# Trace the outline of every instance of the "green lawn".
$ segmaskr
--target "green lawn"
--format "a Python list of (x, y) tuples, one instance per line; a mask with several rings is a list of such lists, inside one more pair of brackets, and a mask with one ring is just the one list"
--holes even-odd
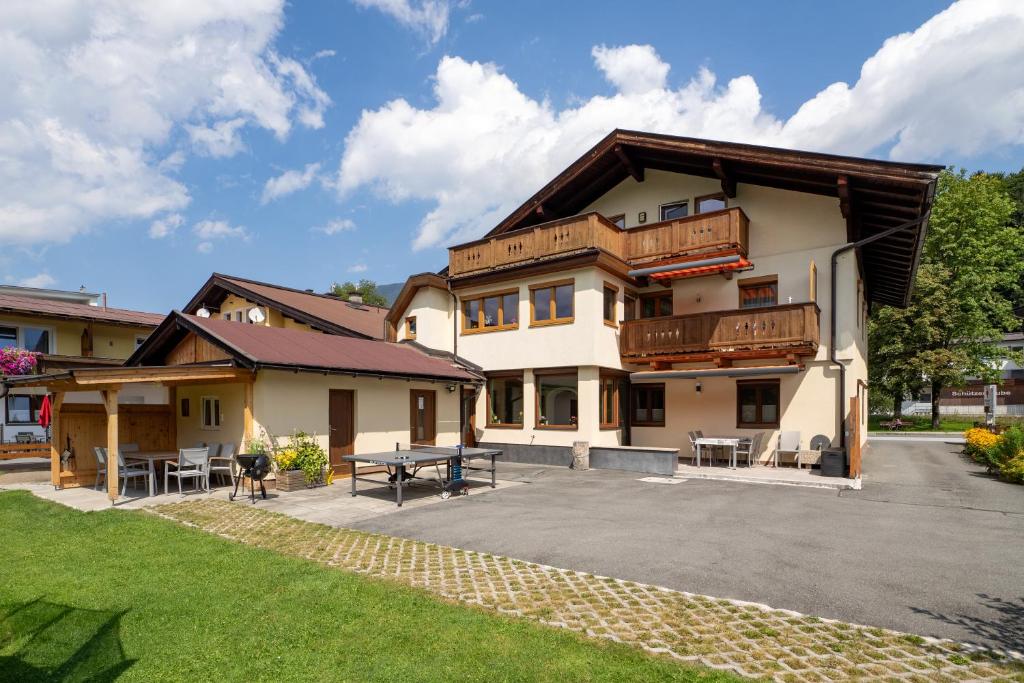
[[(948, 432), (962, 432), (973, 427), (975, 420), (980, 420), (984, 418), (960, 417), (942, 417), (939, 431)], [(901, 431), (933, 431), (930, 417), (904, 416), (901, 420), (908, 425), (903, 427)], [(881, 426), (880, 422), (887, 422), (892, 419), (887, 416), (869, 415), (869, 431), (887, 431), (888, 427)]]
[(237, 544), (140, 512), (111, 511), (82, 513), (37, 499), (24, 492), (0, 492), (0, 681), (63, 680), (323, 680), (650, 681), (735, 680), (713, 670), (687, 667), (622, 645), (589, 640), (571, 633), (444, 602), (419, 591)]

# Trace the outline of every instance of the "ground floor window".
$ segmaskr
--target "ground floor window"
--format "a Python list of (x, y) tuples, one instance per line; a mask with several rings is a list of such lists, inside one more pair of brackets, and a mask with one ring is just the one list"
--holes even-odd
[(536, 424), (537, 428), (551, 428), (576, 429), (578, 422), (578, 376), (576, 370), (548, 372), (535, 371), (535, 380), (537, 401)]
[(206, 396), (201, 398), (202, 408), (202, 429), (219, 429), (221, 424), (221, 415), (219, 398)]
[(8, 395), (6, 398), (6, 420), (7, 424), (38, 424), (39, 415), (41, 408), (43, 395)]
[(511, 373), (489, 374), (487, 381), (487, 427), (510, 427), (521, 428), (523, 424), (524, 394), (523, 375), (522, 371)]
[(632, 426), (652, 426), (663, 427), (665, 423), (665, 389), (663, 384), (641, 384), (632, 386), (631, 404), (632, 408)]
[(600, 403), (599, 407), (600, 415), (600, 427), (603, 429), (614, 429), (619, 427), (619, 377), (612, 375), (604, 375), (602, 374), (600, 378)]
[(757, 381), (737, 381), (737, 427), (744, 428), (778, 428), (780, 411), (780, 380), (759, 380)]

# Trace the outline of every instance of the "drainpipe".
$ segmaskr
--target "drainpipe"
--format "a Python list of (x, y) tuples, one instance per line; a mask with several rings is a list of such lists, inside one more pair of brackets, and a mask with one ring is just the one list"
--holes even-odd
[(837, 413), (839, 441), (840, 448), (845, 448), (846, 443), (845, 422), (846, 412), (845, 405), (846, 401), (845, 392), (846, 367), (836, 359), (837, 287), (837, 261), (839, 256), (851, 250), (858, 249), (866, 245), (926, 222), (930, 216), (931, 209), (918, 218), (852, 243), (843, 246), (833, 252), (831, 256), (830, 325), (830, 335), (829, 358), (831, 364), (838, 367), (839, 371), (838, 396), (838, 409)]

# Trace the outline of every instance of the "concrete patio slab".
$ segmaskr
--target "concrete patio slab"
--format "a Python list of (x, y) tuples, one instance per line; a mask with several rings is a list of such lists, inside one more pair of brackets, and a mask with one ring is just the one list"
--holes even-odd
[[(415, 484), (405, 489), (403, 507), (396, 506), (394, 492), (385, 485), (377, 486), (371, 483), (359, 482), (356, 497), (351, 496), (348, 478), (339, 478), (333, 485), (291, 492), (268, 490), (266, 499), (261, 498), (257, 489), (256, 507), (284, 514), (297, 519), (334, 526), (344, 526), (383, 515), (397, 514), (441, 503), (456, 504), (463, 499), (518, 486), (521, 482), (498, 479), (496, 489), (491, 489), (488, 483), (470, 480), (470, 494), (443, 501), (436, 487), (424, 484)], [(98, 511), (112, 508), (106, 492), (84, 487), (56, 490), (49, 482), (5, 480), (0, 481), (0, 490), (28, 490), (38, 497), (84, 511)], [(138, 509), (186, 501), (195, 501), (212, 499), (227, 500), (232, 488), (223, 486), (213, 488), (210, 492), (194, 491), (165, 493), (150, 497), (137, 489), (131, 489), (112, 506), (117, 509)], [(240, 505), (252, 505), (247, 491), (245, 496), (239, 495), (234, 502)]]
[(684, 478), (757, 484), (800, 486), (836, 490), (859, 490), (862, 482), (858, 479), (854, 480), (843, 477), (825, 477), (816, 469), (798, 469), (794, 467), (768, 467), (762, 466), (731, 468), (716, 466), (698, 466), (687, 464), (679, 464), (676, 470), (676, 476)]

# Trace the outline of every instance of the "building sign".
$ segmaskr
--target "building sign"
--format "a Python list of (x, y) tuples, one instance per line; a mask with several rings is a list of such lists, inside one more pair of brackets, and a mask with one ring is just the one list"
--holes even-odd
[[(983, 407), (985, 402), (985, 383), (970, 383), (964, 387), (944, 388), (940, 395), (940, 405), (955, 406), (974, 406)], [(1024, 380), (1008, 379), (997, 385), (996, 392), (997, 405), (1024, 405)]]

